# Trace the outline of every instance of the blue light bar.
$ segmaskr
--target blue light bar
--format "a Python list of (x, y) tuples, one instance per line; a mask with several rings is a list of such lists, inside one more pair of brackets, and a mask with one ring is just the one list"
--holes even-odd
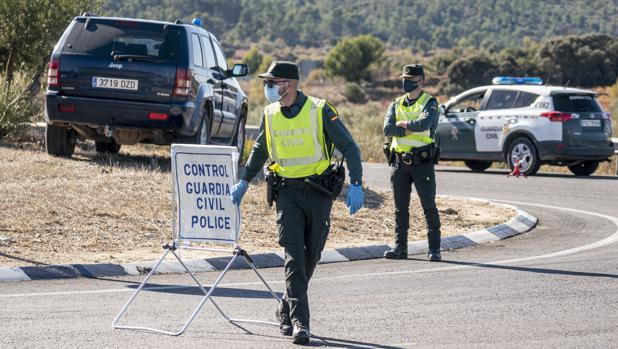
[(504, 76), (502, 77), (496, 77), (492, 79), (492, 84), (497, 85), (543, 85), (543, 80), (538, 77), (508, 77)]
[(196, 17), (192, 20), (192, 24), (198, 26), (202, 26), (202, 22), (201, 19), (200, 19)]

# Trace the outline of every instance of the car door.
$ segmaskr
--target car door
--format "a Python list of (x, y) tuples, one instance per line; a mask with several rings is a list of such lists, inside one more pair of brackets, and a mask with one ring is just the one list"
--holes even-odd
[(213, 117), (211, 129), (211, 137), (217, 138), (221, 137), (219, 132), (224, 118), (223, 114), (224, 84), (224, 77), (220, 70), (215, 53), (213, 43), (212, 43), (209, 35), (200, 35), (206, 63), (211, 73), (211, 79), (207, 82), (213, 86)]
[[(222, 92), (222, 116), (223, 118), (218, 133), (218, 137), (225, 138), (229, 138), (233, 136), (235, 126), (237, 117), (236, 104), (236, 100), (238, 89), (229, 79), (234, 79), (232, 78), (225, 77), (221, 82)], [(221, 47), (215, 38), (211, 36), (218, 66), (221, 72), (226, 72), (228, 69), (226, 58)]]
[(500, 159), (502, 139), (504, 136), (503, 129), (509, 115), (513, 113), (516, 99), (519, 91), (511, 89), (504, 89), (494, 88), (488, 91), (487, 103), (483, 107), (479, 114), (475, 132), (475, 138), (476, 150), (481, 156), (486, 157), (494, 154)]
[(474, 159), (476, 154), (475, 135), (475, 130), (478, 116), (485, 94), (485, 90), (477, 90), (460, 97), (446, 106), (440, 116), (438, 127), (436, 131), (441, 149), (441, 157), (445, 159)]

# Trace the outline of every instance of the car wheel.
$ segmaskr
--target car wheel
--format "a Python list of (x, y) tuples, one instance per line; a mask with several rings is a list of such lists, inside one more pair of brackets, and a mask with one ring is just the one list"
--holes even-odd
[(244, 151), (245, 141), (245, 126), (246, 122), (244, 118), (239, 121), (237, 130), (236, 131), (236, 135), (233, 142), (233, 147), (234, 145), (237, 149), (239, 154), (239, 165), (242, 160)]
[(583, 161), (575, 165), (568, 166), (569, 169), (574, 175), (579, 176), (588, 176), (595, 172), (598, 167), (599, 163), (598, 161)]
[(64, 157), (71, 157), (74, 151), (77, 140), (77, 135), (74, 130), (64, 127), (47, 124), (46, 129), (45, 138), (46, 148), (49, 155)]
[(516, 139), (510, 144), (506, 158), (508, 166), (512, 170), (514, 170), (516, 161), (519, 161), (520, 170), (523, 175), (534, 175), (539, 169), (541, 164), (536, 148), (530, 139), (522, 137)]
[(95, 148), (97, 153), (100, 154), (118, 154), (121, 147), (122, 146), (114, 141), (116, 140), (111, 139), (111, 141), (95, 141)]
[(202, 118), (201, 124), (198, 130), (195, 135), (193, 143), (196, 144), (205, 145), (209, 144), (210, 137), (209, 120), (206, 116)]
[(474, 172), (482, 172), (491, 166), (493, 162), (491, 161), (481, 161), (471, 160), (469, 161), (465, 161), (464, 164)]

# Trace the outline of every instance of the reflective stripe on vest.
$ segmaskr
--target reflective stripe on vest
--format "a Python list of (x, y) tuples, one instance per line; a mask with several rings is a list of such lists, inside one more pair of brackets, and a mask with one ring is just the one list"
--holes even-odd
[[(427, 103), (432, 97), (424, 92), (412, 105), (405, 107), (404, 103), (406, 99), (406, 95), (403, 96), (397, 99), (396, 113), (396, 121), (412, 121), (418, 119), (422, 115)], [(419, 132), (414, 132), (404, 137), (393, 137), (391, 146), (391, 150), (402, 153), (407, 152), (416, 147), (424, 146), (433, 142), (433, 140), (430, 136), (430, 130)]]
[(326, 101), (308, 96), (306, 101), (298, 115), (293, 118), (286, 118), (281, 111), (281, 106), (279, 102), (268, 105), (264, 110), (267, 147), (270, 159), (276, 163), (270, 168), (281, 176), (289, 178), (300, 178), (322, 173), (330, 166), (330, 152), (325, 151), (325, 144), (322, 119), (322, 110)]

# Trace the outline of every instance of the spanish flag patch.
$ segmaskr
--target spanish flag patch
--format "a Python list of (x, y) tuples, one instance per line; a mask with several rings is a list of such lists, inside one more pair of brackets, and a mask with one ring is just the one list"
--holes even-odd
[(338, 113), (336, 109), (327, 101), (324, 102), (333, 110), (334, 114), (335, 115), (331, 116), (331, 121), (335, 121), (338, 117)]

